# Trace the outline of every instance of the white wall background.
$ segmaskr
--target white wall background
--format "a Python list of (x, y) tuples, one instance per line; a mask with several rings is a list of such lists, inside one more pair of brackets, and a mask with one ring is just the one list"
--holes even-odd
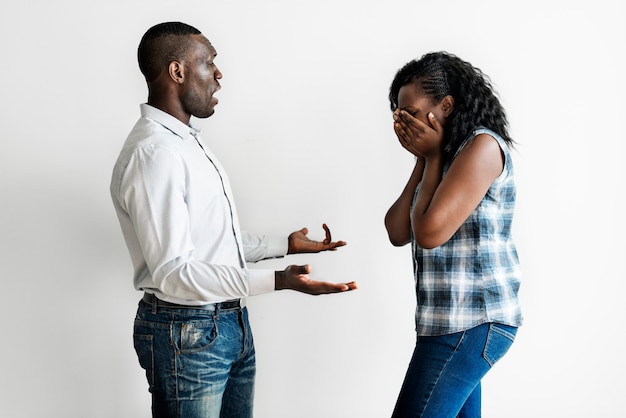
[(405, 62), (433, 50), (450, 50), (490, 74), (509, 114), (512, 135), (519, 142), (516, 157), (519, 195), (515, 231), (525, 274), (522, 292), (526, 321), (512, 350), (484, 381), (484, 417), (622, 417), (625, 364), (623, 353), (625, 224), (623, 155), (624, 147), (626, 3), (618, 1), (356, 1), (131, 1), (25, 0), (0, 6), (1, 203), (0, 207), (1, 321), (0, 417), (149, 417), (149, 394), (132, 347), (132, 321), (139, 295), (132, 287), (130, 263), (108, 194), (109, 174), (123, 140), (137, 118), (147, 92), (135, 61), (137, 43), (147, 27), (164, 20), (182, 20), (203, 30), (219, 51), (217, 62), (224, 75), (216, 115), (201, 122), (204, 137), (229, 171), (244, 228), (283, 234), (308, 225), (314, 238), (322, 238), (321, 222), (328, 222), (336, 238), (349, 242), (341, 251), (258, 263), (263, 267), (282, 269), (288, 263), (312, 263), (315, 278), (337, 281), (358, 280), (361, 290), (345, 295), (314, 297), (284, 292), (249, 299), (258, 352), (257, 418), (374, 418), (390, 416), (413, 345), (413, 294), (409, 249), (390, 246), (383, 225), (383, 214), (402, 189), (413, 161), (395, 142), (386, 95), (394, 73)]

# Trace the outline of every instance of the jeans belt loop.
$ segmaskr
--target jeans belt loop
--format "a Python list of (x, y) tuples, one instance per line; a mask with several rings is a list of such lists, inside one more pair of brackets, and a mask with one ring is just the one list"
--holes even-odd
[(151, 311), (153, 315), (156, 315), (158, 310), (158, 302), (157, 298), (153, 295), (148, 295), (152, 297), (150, 297), (150, 302), (152, 306), (152, 310)]

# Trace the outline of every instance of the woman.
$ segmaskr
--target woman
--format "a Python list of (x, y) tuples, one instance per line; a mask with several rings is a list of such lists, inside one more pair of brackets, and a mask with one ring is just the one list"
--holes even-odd
[(389, 97), (394, 120), (394, 130), (402, 146), (416, 157), (415, 167), (402, 193), (386, 214), (385, 223), (390, 240), (394, 246), (412, 245), (417, 299), (416, 320), (417, 342), (393, 414), (393, 418), (416, 417), (481, 417), (481, 379), (511, 346), (522, 318), (518, 297), (520, 270), (517, 254), (510, 234), (516, 195), (510, 149), (514, 142), (508, 135), (508, 124), (504, 110), (494, 92), (487, 76), (467, 62), (445, 52), (437, 52), (409, 62), (397, 72), (390, 89)]

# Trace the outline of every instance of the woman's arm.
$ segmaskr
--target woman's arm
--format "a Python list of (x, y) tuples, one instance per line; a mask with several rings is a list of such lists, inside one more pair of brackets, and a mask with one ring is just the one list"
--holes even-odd
[(411, 215), (412, 230), (416, 243), (423, 248), (434, 248), (448, 241), (475, 209), (483, 198), (494, 180), (501, 174), (504, 166), (504, 158), (498, 142), (492, 136), (485, 134), (478, 135), (459, 152), (444, 177), (442, 175), (444, 161), (442, 152), (443, 126), (431, 111), (428, 115), (428, 124), (403, 110), (398, 110), (394, 116), (394, 128), (403, 146), (414, 154), (420, 156), (425, 161), (420, 186)]
[(434, 248), (448, 241), (475, 209), (482, 200), (492, 183), (502, 172), (504, 165), (504, 159), (499, 144), (491, 135), (481, 134), (468, 143), (451, 164), (446, 176), (442, 178), (442, 172), (443, 162), (440, 154), (434, 153), (426, 158), (423, 178), (411, 216), (414, 236), (418, 245), (423, 248)]
[(402, 246), (410, 242), (411, 236), (410, 213), (410, 207), (416, 189), (421, 179), (424, 168), (424, 159), (418, 158), (411, 175), (404, 189), (399, 197), (393, 204), (387, 212), (385, 219), (385, 226), (387, 230), (390, 241), (394, 246)]

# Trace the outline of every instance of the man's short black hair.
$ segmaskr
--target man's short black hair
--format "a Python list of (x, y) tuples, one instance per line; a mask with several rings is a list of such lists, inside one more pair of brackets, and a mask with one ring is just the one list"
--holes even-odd
[(167, 68), (170, 62), (184, 59), (188, 52), (192, 43), (191, 35), (197, 35), (202, 33), (193, 26), (180, 22), (163, 22), (152, 27), (143, 35), (138, 48), (138, 59), (139, 67), (147, 82), (150, 82), (157, 78), (163, 69)]

